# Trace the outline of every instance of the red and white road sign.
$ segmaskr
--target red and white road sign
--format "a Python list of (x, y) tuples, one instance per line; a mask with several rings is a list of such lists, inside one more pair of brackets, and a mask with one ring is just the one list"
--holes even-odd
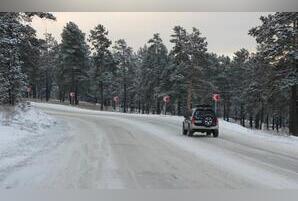
[(70, 96), (73, 97), (75, 96), (75, 92), (70, 92)]
[(27, 91), (29, 94), (32, 90), (31, 86), (30, 85), (27, 89)]
[(119, 96), (115, 96), (114, 98), (113, 96), (113, 100), (117, 103), (118, 103), (120, 99)]
[(213, 97), (212, 97), (215, 102), (219, 102), (221, 98), (220, 95), (221, 94), (213, 94)]
[(165, 103), (169, 103), (170, 101), (170, 96), (165, 96), (164, 95), (163, 100)]

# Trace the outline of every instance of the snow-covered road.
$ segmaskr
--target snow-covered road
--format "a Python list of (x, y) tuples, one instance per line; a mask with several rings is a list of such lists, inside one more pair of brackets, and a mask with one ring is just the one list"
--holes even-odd
[(262, 133), (248, 131), (237, 125), (220, 121), (220, 138), (197, 136), (191, 138), (181, 135), (181, 117), (171, 117), (148, 115), (134, 115), (86, 110), (59, 105), (43, 104), (33, 104), (56, 118), (58, 122), (55, 127), (49, 129), (49, 135), (41, 142), (32, 142), (29, 146), (42, 146), (45, 150), (41, 150), (24, 163), (9, 170), (0, 170), (0, 187), (5, 188), (25, 187), (44, 188), (120, 188), (143, 189), (147, 188), (160, 189), (170, 189), (174, 188), (183, 189), (211, 189), (226, 188), (230, 189), (261, 188), (298, 188), (298, 140), (292, 137), (268, 136)]

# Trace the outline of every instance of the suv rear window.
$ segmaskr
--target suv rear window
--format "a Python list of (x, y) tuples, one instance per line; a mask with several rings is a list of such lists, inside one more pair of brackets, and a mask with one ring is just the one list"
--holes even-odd
[(213, 110), (211, 109), (198, 109), (194, 112), (194, 116), (197, 118), (204, 116), (207, 114), (214, 116), (215, 116), (215, 114)]

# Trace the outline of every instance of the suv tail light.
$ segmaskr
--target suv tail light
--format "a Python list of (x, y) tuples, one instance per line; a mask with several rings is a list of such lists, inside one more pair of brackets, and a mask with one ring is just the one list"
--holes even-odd
[(195, 118), (193, 116), (191, 122), (193, 124), (195, 124)]
[(218, 118), (216, 116), (214, 119), (214, 124), (217, 125), (218, 123)]

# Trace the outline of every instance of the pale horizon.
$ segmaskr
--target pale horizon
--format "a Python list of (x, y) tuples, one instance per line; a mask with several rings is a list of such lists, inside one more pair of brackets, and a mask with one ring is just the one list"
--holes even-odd
[(203, 36), (207, 38), (208, 46), (208, 52), (212, 52), (221, 55), (232, 56), (235, 51), (244, 48), (253, 53), (256, 49), (256, 43), (254, 38), (248, 35), (248, 30), (260, 23), (259, 17), (269, 13), (243, 12), (181, 12), (97, 12), (57, 12), (53, 14), (57, 17), (56, 21), (43, 20), (39, 19), (34, 19), (32, 25), (37, 31), (37, 36), (42, 39), (45, 32), (50, 33), (60, 42), (63, 28), (67, 22), (71, 21), (77, 24), (81, 30), (85, 33), (87, 38), (91, 29), (100, 24), (104, 25), (109, 30), (109, 38), (114, 42), (119, 39), (125, 39), (130, 47), (131, 46), (136, 52), (139, 48), (144, 46), (154, 33), (159, 33), (165, 44), (170, 51), (172, 45), (169, 41), (174, 26), (179, 25), (190, 31), (192, 27), (199, 28)]

